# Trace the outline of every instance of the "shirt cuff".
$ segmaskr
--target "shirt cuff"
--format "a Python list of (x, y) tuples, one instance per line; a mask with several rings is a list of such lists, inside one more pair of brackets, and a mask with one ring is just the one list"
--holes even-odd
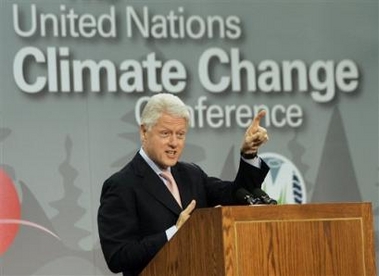
[(252, 159), (247, 159), (241, 156), (242, 160), (247, 163), (255, 167), (260, 168), (261, 168), (261, 159), (257, 156)]
[(175, 235), (178, 230), (176, 226), (175, 225), (166, 230), (166, 236), (168, 241)]

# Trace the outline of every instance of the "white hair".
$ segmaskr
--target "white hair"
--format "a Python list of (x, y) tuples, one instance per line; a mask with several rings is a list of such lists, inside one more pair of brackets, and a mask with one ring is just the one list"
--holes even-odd
[(163, 113), (166, 113), (172, 116), (184, 118), (189, 125), (190, 117), (189, 111), (187, 107), (180, 98), (172, 94), (166, 93), (160, 93), (151, 97), (144, 108), (142, 112), (141, 119), (141, 124), (145, 126), (147, 129), (151, 129), (157, 122)]

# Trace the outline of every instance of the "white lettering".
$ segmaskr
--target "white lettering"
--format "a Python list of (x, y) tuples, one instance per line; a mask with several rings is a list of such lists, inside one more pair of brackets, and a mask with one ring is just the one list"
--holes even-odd
[[(42, 37), (50, 36), (55, 37), (65, 37), (69, 36), (75, 38), (81, 37), (88, 38), (92, 38), (98, 35), (105, 38), (112, 38), (116, 37), (116, 20), (115, 7), (110, 5), (109, 13), (103, 13), (96, 18), (93, 14), (79, 14), (73, 9), (66, 10), (66, 6), (61, 4), (60, 9), (61, 14), (57, 15), (53, 13), (43, 13), (38, 11), (35, 4), (30, 5), (30, 14), (28, 17), (23, 15), (22, 11), (20, 11), (18, 4), (13, 4), (13, 24), (15, 33), (22, 37), (30, 37), (38, 35)], [(30, 22), (20, 20), (20, 18), (24, 19), (30, 17)], [(22, 30), (21, 23), (25, 23)]]
[(148, 6), (143, 6), (142, 11), (138, 14), (134, 7), (130, 6), (126, 6), (126, 33), (129, 38), (135, 36), (134, 31), (137, 31), (143, 38), (166, 39), (181, 39), (190, 38), (195, 40), (207, 38), (236, 39), (240, 38), (242, 34), (241, 25), (241, 20), (236, 16), (230, 16), (224, 17), (217, 15), (211, 15), (204, 17), (197, 15), (191, 15), (187, 16), (184, 7), (178, 7), (177, 11), (169, 10), (166, 15), (160, 14), (152, 14)]
[[(284, 128), (299, 128), (303, 123), (303, 111), (299, 105), (293, 104), (287, 107), (280, 104), (271, 107), (264, 105), (258, 105), (250, 106), (243, 104), (238, 106), (234, 105), (227, 105), (223, 106), (215, 104), (206, 104), (207, 98), (204, 96), (200, 96), (195, 106), (187, 106), (190, 114), (190, 128), (210, 128), (214, 129), (227, 128), (233, 128), (238, 127), (244, 129), (251, 124), (254, 114), (257, 114), (261, 110), (265, 110), (267, 113), (262, 124), (267, 127)], [(149, 97), (143, 97), (137, 100), (135, 108), (135, 117), (138, 124), (140, 123), (140, 117), (144, 104), (148, 101)]]
[[(99, 92), (103, 90), (107, 92), (117, 92), (118, 88), (127, 93), (140, 92), (147, 90), (154, 92), (160, 92), (164, 90), (170, 93), (181, 93), (186, 87), (187, 75), (186, 70), (183, 64), (177, 60), (171, 60), (163, 61), (156, 58), (156, 54), (152, 51), (143, 61), (131, 60), (125, 60), (120, 63), (119, 67), (113, 62), (107, 59), (96, 61), (88, 59), (84, 60), (71, 59), (68, 47), (48, 47), (46, 54), (42, 51), (34, 47), (25, 47), (18, 52), (15, 57), (13, 67), (13, 76), (18, 87), (23, 91), (27, 93), (36, 93), (45, 88), (50, 92), (63, 92), (67, 93), (74, 92), (83, 92), (87, 90), (91, 92)], [(42, 73), (33, 81), (29, 80), (31, 77), (32, 68), (35, 63), (42, 69)], [(84, 78), (88, 78), (88, 83)], [(90, 86), (86, 87), (87, 82)]]
[(28, 58), (34, 58), (36, 63), (45, 63), (46, 60), (44, 55), (41, 51), (36, 48), (32, 47), (25, 47), (18, 52), (15, 57), (13, 67), (13, 71), (14, 79), (18, 87), (23, 91), (27, 93), (37, 93), (41, 91), (45, 87), (46, 83), (46, 77), (38, 76), (34, 82), (35, 83), (29, 83), (26, 79), (26, 77), (29, 73), (31, 71), (28, 63), (26, 62)]
[(312, 99), (319, 103), (329, 102), (335, 98), (337, 86), (340, 92), (353, 92), (358, 88), (359, 82), (359, 75), (357, 66), (352, 60), (343, 60), (339, 62), (318, 60), (313, 62), (308, 69), (303, 61), (298, 60), (290, 61), (285, 60), (280, 63), (273, 60), (264, 60), (258, 63), (257, 67), (249, 60), (240, 58), (239, 49), (235, 48), (230, 49), (230, 54), (219, 48), (210, 48), (203, 52), (199, 59), (198, 68), (199, 79), (204, 88), (211, 93), (219, 93), (228, 91), (237, 92), (246, 91), (251, 93), (258, 91), (266, 93), (280, 93), (308, 92)]

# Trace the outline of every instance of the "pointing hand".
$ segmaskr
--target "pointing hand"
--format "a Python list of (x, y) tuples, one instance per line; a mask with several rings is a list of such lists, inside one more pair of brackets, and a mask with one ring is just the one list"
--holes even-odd
[(251, 124), (246, 131), (244, 137), (243, 142), (241, 148), (241, 152), (247, 154), (256, 154), (258, 150), (259, 147), (263, 144), (268, 141), (268, 137), (267, 130), (264, 128), (260, 126), (260, 120), (266, 115), (266, 111), (262, 110), (254, 117), (254, 118)]
[(177, 221), (176, 224), (177, 229), (179, 229), (189, 218), (192, 212), (195, 208), (196, 204), (196, 201), (194, 200), (192, 200), (188, 206), (181, 212)]

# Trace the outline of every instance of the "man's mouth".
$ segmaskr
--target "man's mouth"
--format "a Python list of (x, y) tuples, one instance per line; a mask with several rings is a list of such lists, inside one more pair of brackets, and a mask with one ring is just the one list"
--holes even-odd
[(175, 157), (176, 155), (176, 151), (166, 151), (166, 154), (170, 157)]

